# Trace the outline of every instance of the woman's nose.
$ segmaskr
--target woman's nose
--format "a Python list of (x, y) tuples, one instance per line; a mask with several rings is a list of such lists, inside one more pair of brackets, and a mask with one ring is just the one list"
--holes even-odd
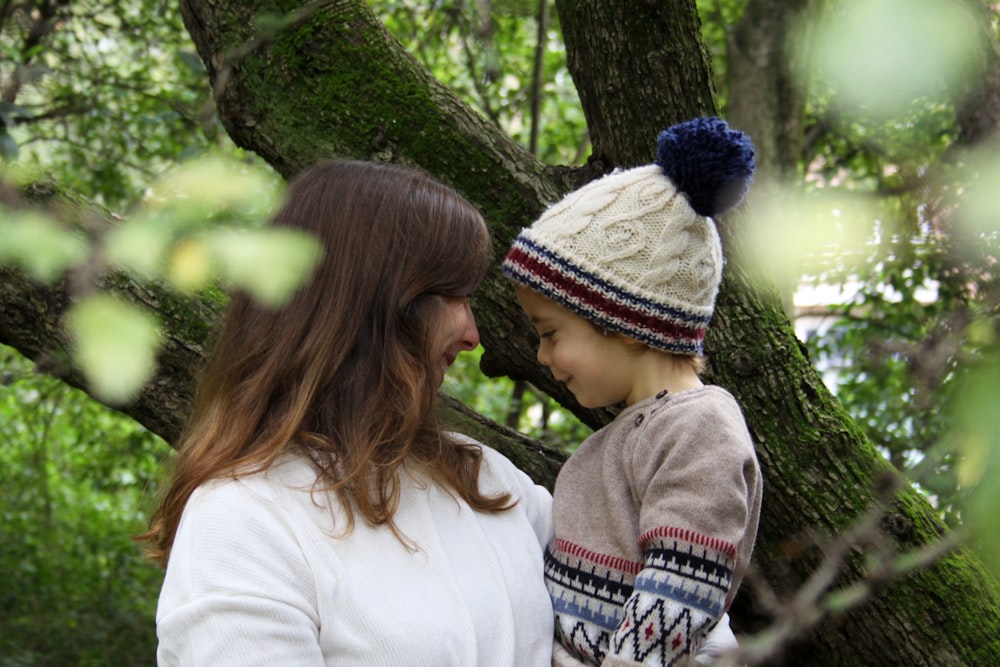
[(464, 350), (473, 350), (480, 344), (480, 337), (474, 315), (472, 312), (470, 303), (466, 301), (465, 306), (466, 324), (462, 334), (461, 343)]

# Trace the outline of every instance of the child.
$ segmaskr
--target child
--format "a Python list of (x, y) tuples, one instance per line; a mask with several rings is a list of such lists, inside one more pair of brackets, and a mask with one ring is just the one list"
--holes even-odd
[(515, 283), (518, 300), (540, 335), (538, 357), (586, 408), (626, 404), (614, 421), (585, 440), (561, 470), (554, 492), (555, 537), (545, 552), (546, 581), (556, 613), (556, 664), (659, 665), (711, 664), (711, 656), (698, 651), (714, 628), (709, 644), (736, 646), (726, 615), (749, 561), (758, 527), (762, 482), (753, 444), (736, 400), (723, 388), (701, 384), (702, 341), (713, 311), (723, 265), (720, 241), (712, 219), (741, 201), (754, 172), (751, 140), (718, 118), (702, 118), (676, 125), (660, 134), (656, 164), (612, 173), (568, 195), (516, 238), (503, 264), (504, 274)]

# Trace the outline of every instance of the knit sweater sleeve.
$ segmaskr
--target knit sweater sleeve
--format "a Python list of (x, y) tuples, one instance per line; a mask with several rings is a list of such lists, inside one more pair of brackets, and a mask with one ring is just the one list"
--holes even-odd
[(624, 617), (611, 638), (606, 665), (664, 664), (684, 666), (695, 653), (702, 638), (723, 615), (736, 591), (740, 545), (753, 543), (756, 530), (755, 503), (759, 503), (757, 465), (753, 447), (739, 408), (727, 393), (704, 393), (696, 400), (669, 404), (655, 413), (632, 435), (625, 455), (639, 506), (639, 544), (644, 558), (632, 592), (624, 606)]
[(187, 503), (170, 558), (157, 610), (158, 664), (188, 667), (240, 665), (297, 665), (306, 667), (324, 664), (317, 637), (319, 624), (311, 574), (293, 526), (278, 503), (236, 480), (215, 482), (197, 490)]

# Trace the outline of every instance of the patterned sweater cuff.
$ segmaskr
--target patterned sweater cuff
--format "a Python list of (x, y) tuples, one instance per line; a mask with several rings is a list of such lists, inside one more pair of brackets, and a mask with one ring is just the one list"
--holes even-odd
[(682, 529), (659, 528), (642, 536), (645, 558), (643, 568), (636, 577), (634, 589), (624, 608), (625, 617), (611, 638), (610, 653), (625, 660), (629, 664), (684, 665), (696, 651), (698, 643), (707, 631), (724, 613), (731, 585), (736, 553), (734, 545)]

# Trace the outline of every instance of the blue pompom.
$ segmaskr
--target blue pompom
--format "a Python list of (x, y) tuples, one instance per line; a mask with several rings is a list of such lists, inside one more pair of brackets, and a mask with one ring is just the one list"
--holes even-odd
[(679, 190), (685, 194), (694, 210), (702, 216), (716, 216), (739, 204), (745, 195), (752, 179), (754, 168), (754, 149), (750, 138), (742, 132), (729, 128), (726, 122), (716, 117), (696, 119), (672, 126), (659, 135), (656, 162)]

